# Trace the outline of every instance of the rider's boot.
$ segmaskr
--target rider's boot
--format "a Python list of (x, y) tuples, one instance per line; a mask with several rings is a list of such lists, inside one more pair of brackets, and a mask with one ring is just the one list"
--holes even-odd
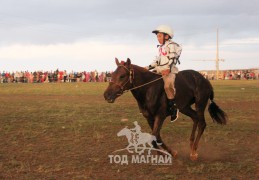
[(168, 99), (168, 111), (171, 116), (171, 122), (175, 122), (176, 121), (178, 117), (178, 113), (179, 111), (176, 106), (175, 103), (175, 99)]

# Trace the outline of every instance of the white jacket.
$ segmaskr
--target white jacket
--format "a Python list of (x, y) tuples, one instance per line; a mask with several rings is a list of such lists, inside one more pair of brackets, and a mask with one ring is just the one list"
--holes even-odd
[(177, 67), (175, 66), (176, 64), (177, 63), (172, 61), (176, 61), (180, 56), (182, 51), (182, 47), (178, 44), (170, 40), (169, 40), (165, 42), (165, 44), (159, 46), (159, 56), (157, 57), (156, 58), (153, 63), (152, 62), (149, 66), (150, 69), (155, 68), (155, 70), (158, 72), (156, 73), (160, 73), (164, 70), (170, 69), (170, 66), (173, 62), (173, 64), (171, 67), (171, 72), (173, 73), (177, 73), (178, 71)]

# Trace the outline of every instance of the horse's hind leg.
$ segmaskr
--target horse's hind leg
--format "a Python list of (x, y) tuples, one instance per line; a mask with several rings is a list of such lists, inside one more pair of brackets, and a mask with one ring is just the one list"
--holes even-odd
[(193, 121), (193, 125), (192, 132), (190, 138), (190, 144), (191, 152), (191, 156), (194, 155), (198, 154), (197, 153), (193, 151), (195, 136), (196, 131), (198, 124), (199, 118), (197, 112), (190, 107), (191, 106), (186, 106), (185, 108), (181, 109), (181, 111), (180, 112), (190, 117), (191, 117), (191, 118)]
[(190, 138), (190, 148), (192, 149), (194, 143), (196, 130), (198, 125), (198, 116), (196, 111), (194, 110), (189, 106), (188, 106), (183, 109), (181, 109), (181, 112), (186, 115), (190, 117), (191, 117), (191, 118), (193, 121), (193, 125), (192, 132)]
[[(192, 147), (191, 152), (190, 158), (193, 160), (197, 160), (198, 157), (197, 150), (199, 142), (200, 139), (206, 127), (206, 124), (204, 114), (205, 109), (207, 104), (207, 100), (204, 98), (202, 99), (200, 99), (200, 101), (195, 103), (196, 112), (198, 121), (198, 133), (196, 137)], [(197, 125), (196, 126), (197, 128)]]
[(198, 157), (197, 150), (199, 142), (200, 139), (206, 127), (206, 124), (204, 114), (204, 110), (199, 110), (201, 111), (198, 111), (199, 120), (198, 125), (198, 133), (195, 139), (195, 141), (193, 145), (192, 150), (191, 158), (192, 160), (196, 160)]

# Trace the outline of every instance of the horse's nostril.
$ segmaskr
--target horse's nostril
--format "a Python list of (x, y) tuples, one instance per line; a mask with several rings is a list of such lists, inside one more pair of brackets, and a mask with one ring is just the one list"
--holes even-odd
[(107, 92), (105, 92), (104, 95), (105, 100), (107, 101), (111, 101), (112, 97), (111, 98), (111, 93)]

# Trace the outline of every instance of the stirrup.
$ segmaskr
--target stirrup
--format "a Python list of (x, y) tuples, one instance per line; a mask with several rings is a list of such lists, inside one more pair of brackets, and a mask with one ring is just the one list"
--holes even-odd
[(179, 111), (180, 110), (176, 109), (176, 114), (175, 115), (171, 115), (171, 123), (175, 122), (178, 118), (178, 115)]

